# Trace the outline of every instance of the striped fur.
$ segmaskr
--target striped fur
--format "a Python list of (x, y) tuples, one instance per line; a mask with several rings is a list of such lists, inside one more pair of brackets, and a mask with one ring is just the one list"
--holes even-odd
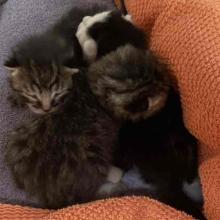
[(50, 113), (56, 111), (64, 102), (69, 92), (72, 87), (72, 76), (75, 72), (75, 70), (63, 66), (59, 66), (54, 62), (49, 65), (42, 66), (37, 64), (31, 59), (27, 65), (11, 69), (11, 75), (10, 79), (13, 90), (17, 93), (16, 97), (20, 97), (23, 101), (34, 113), (41, 114)]

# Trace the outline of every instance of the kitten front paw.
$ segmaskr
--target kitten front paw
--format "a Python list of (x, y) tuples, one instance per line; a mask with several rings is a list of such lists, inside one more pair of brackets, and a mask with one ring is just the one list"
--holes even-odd
[(111, 166), (108, 174), (107, 179), (109, 182), (116, 183), (120, 182), (123, 175), (123, 170), (120, 169), (120, 168), (113, 166)]
[(132, 23), (133, 23), (132, 16), (129, 14), (121, 16), (126, 20)]
[(7, 96), (9, 97), (7, 98), (11, 106), (14, 107), (22, 108), (26, 106), (25, 105), (24, 101), (20, 98), (14, 95), (9, 95), (11, 96)]

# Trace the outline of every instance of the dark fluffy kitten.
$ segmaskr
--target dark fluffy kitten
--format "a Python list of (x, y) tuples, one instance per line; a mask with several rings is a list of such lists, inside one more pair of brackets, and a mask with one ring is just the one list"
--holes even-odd
[(119, 119), (128, 121), (121, 128), (119, 134), (119, 145), (115, 154), (115, 165), (124, 170), (128, 170), (136, 166), (139, 170), (144, 181), (152, 186), (146, 188), (122, 192), (118, 195), (146, 195), (186, 212), (199, 219), (205, 219), (201, 211), (200, 205), (190, 199), (183, 191), (184, 182), (191, 183), (198, 177), (197, 140), (188, 132), (183, 123), (180, 99), (176, 92), (169, 85), (168, 73), (166, 67), (158, 63), (156, 59), (150, 51), (145, 52), (128, 45), (123, 48), (119, 48), (115, 53), (111, 53), (91, 66), (88, 75), (92, 90), (102, 105), (109, 111), (109, 110)]
[(44, 33), (32, 36), (19, 43), (16, 47), (12, 49), (12, 54), (5, 63), (6, 68), (10, 71), (10, 83), (13, 93), (10, 99), (12, 100), (14, 104), (24, 105), (28, 105), (33, 112), (40, 114), (50, 113), (56, 111), (62, 106), (64, 99), (68, 94), (69, 90), (72, 86), (72, 75), (78, 72), (78, 68), (85, 65), (83, 60), (81, 48), (75, 35), (79, 23), (85, 15), (92, 15), (105, 9), (105, 7), (93, 5), (93, 7), (84, 9), (74, 8), (62, 18), (53, 26)]
[(64, 105), (63, 109), (53, 114), (49, 114), (35, 120), (15, 130), (9, 138), (9, 142), (7, 146), (6, 161), (10, 168), (17, 185), (33, 196), (39, 199), (41, 207), (48, 208), (61, 208), (72, 204), (90, 201), (95, 199), (97, 195), (99, 187), (106, 181), (112, 159), (112, 154), (116, 141), (119, 125), (110, 116), (105, 113), (97, 102), (89, 87), (85, 78), (85, 74), (80, 72), (73, 79), (74, 86), (70, 92), (70, 97)]
[(137, 121), (147, 118), (154, 114), (162, 108), (166, 101), (169, 89), (169, 81), (168, 76), (165, 72), (166, 70), (164, 66), (158, 63), (154, 55), (149, 51), (138, 49), (131, 45), (127, 45), (118, 48), (116, 51), (112, 52), (90, 66), (87, 76), (92, 90), (103, 107), (113, 114), (116, 117), (120, 120), (124, 121), (128, 120)]

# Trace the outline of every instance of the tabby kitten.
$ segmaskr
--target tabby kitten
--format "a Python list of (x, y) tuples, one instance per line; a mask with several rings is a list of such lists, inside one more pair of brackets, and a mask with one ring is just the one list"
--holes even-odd
[(102, 108), (97, 101), (90, 89), (84, 72), (80, 72), (73, 77), (73, 86), (70, 92), (69, 97), (64, 104), (63, 108), (53, 114), (47, 114), (24, 125), (15, 130), (10, 137), (6, 150), (6, 161), (11, 170), (13, 176), (18, 187), (19, 187), (38, 199), (41, 207), (55, 209), (65, 207), (77, 203), (87, 202), (100, 197), (99, 188), (107, 181), (111, 167), (112, 157), (120, 124), (112, 119)]
[(34, 113), (41, 114), (51, 113), (56, 111), (64, 104), (65, 100), (69, 93), (73, 85), (72, 81), (72, 77), (77, 71), (73, 69), (60, 65), (54, 62), (47, 65), (41, 65), (37, 64), (32, 60), (27, 64), (22, 66), (15, 69), (14, 68), (10, 68), (11, 73), (10, 82), (13, 89), (14, 93), (11, 97), (11, 100), (18, 104), (22, 105), (26, 104)]
[(158, 200), (190, 214), (199, 219), (205, 219), (201, 211), (202, 200), (198, 203), (194, 201), (184, 193), (184, 187), (185, 183), (190, 184), (198, 177), (197, 140), (188, 132), (183, 123), (180, 99), (176, 92), (171, 87), (166, 66), (160, 64), (150, 51), (145, 51), (137, 49), (131, 45), (127, 45), (106, 56), (91, 66), (87, 75), (92, 90), (104, 108), (121, 121), (125, 121), (119, 131), (119, 142), (115, 154), (115, 165), (120, 168), (126, 171), (133, 169), (134, 166), (139, 170), (141, 177), (145, 182), (146, 186), (134, 189), (129, 189), (115, 194), (120, 195), (145, 195)]
[(27, 105), (34, 113), (41, 114), (56, 112), (63, 104), (72, 86), (72, 76), (79, 71), (80, 68), (86, 65), (83, 59), (81, 48), (75, 35), (79, 23), (85, 15), (91, 15), (107, 9), (103, 6), (94, 5), (85, 9), (74, 8), (60, 19), (56, 24), (49, 28), (46, 32), (32, 36), (19, 43), (13, 50), (12, 56), (4, 63), (9, 72), (9, 77), (10, 83), (13, 93), (10, 99), (15, 105), (18, 104), (22, 106)]

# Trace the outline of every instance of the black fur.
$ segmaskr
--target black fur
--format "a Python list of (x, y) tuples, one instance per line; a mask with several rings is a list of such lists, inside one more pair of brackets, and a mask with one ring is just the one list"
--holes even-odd
[(11, 67), (20, 66), (26, 64), (29, 60), (33, 60), (37, 63), (42, 65), (45, 64), (51, 64), (51, 61), (56, 61), (63, 65), (74, 67), (85, 64), (83, 58), (81, 48), (75, 35), (79, 24), (84, 16), (93, 15), (100, 12), (106, 10), (106, 7), (101, 5), (94, 5), (83, 9), (81, 8), (73, 8), (63, 16), (60, 20), (44, 33), (31, 36), (18, 44), (13, 50), (13, 54), (5, 63), (6, 66)]
[(121, 129), (119, 135), (120, 143), (115, 155), (116, 161), (116, 165), (127, 170), (131, 168), (135, 165), (139, 168), (142, 176), (147, 183), (151, 183), (155, 187), (154, 191), (143, 189), (132, 193), (139, 195), (139, 194), (146, 195), (186, 212), (199, 219), (205, 219), (205, 218), (200, 210), (202, 204), (196, 204), (183, 193), (183, 181), (190, 183), (198, 176), (197, 145), (197, 140), (188, 132), (183, 123), (180, 99), (176, 92), (171, 88), (169, 94), (165, 107), (160, 112), (146, 120), (139, 122), (127, 122)]
[[(117, 195), (130, 195), (135, 194), (139, 195), (142, 193), (186, 212), (203, 220), (203, 215), (199, 208), (200, 204), (195, 203), (183, 193), (183, 185), (184, 181), (190, 183), (194, 181), (198, 176), (197, 145), (197, 141), (186, 129), (183, 122), (180, 98), (175, 90), (171, 88), (170, 84), (169, 69), (166, 65), (160, 63), (151, 51), (144, 51), (136, 48), (130, 45), (126, 45), (107, 55), (90, 66), (88, 77), (92, 90), (104, 108), (120, 120), (126, 121), (121, 128), (119, 134), (119, 144), (115, 153), (115, 165), (125, 170), (129, 170), (135, 165), (138, 167), (143, 178), (146, 182), (154, 185), (157, 190), (145, 190), (141, 189), (132, 191), (128, 190)], [(157, 100), (153, 106), (151, 101), (154, 99)]]
[(130, 22), (122, 18), (122, 14), (119, 10), (114, 10), (106, 20), (105, 22), (98, 22), (89, 28), (88, 32), (91, 37), (96, 41), (98, 47), (98, 51), (97, 58), (99, 58), (104, 55), (105, 55), (121, 46), (128, 44), (130, 44), (138, 48), (143, 49), (146, 47), (146, 37), (143, 31)]

